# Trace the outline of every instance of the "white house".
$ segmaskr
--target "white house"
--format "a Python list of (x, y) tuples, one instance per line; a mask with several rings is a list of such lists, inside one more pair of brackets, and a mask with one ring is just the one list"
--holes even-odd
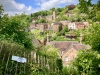
[(68, 25), (68, 29), (71, 30), (77, 29), (76, 28), (75, 22), (70, 23), (72, 22), (70, 22)]

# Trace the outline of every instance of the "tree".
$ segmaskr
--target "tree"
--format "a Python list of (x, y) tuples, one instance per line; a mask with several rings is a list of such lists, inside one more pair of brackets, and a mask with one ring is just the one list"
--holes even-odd
[(97, 10), (100, 10), (100, 0), (98, 0), (97, 5)]
[(62, 59), (57, 59), (56, 61), (57, 67), (59, 71), (59, 74), (62, 74), (63, 65), (62, 64)]
[(100, 21), (100, 11), (97, 11), (96, 13), (96, 17), (97, 21)]
[(88, 27), (84, 34), (84, 39), (85, 43), (90, 45), (94, 51), (95, 50), (100, 51), (100, 25), (98, 24), (93, 23), (92, 25)]
[(19, 44), (24, 46), (25, 48), (29, 49), (33, 49), (32, 40), (31, 36), (30, 38), (30, 32), (29, 34), (28, 29), (29, 25), (28, 27), (29, 23), (26, 21), (26, 17), (27, 18), (25, 14), (24, 13), (21, 15), (16, 14), (15, 16), (9, 17), (7, 14), (3, 16), (2, 21), (0, 27), (0, 31), (1, 29), (0, 33), (1, 37), (0, 36), (0, 40), (8, 40), (13, 41)]
[(80, 50), (78, 53), (77, 57), (72, 63), (73, 68), (77, 70), (78, 71), (78, 75), (99, 75), (100, 73), (99, 69), (100, 71), (100, 62), (99, 64), (100, 60), (100, 54), (98, 52), (90, 50)]
[(62, 29), (62, 24), (60, 24), (59, 27), (58, 31), (59, 33)]
[(91, 3), (92, 0), (87, 0), (87, 5), (89, 6), (93, 5)]
[(79, 0), (79, 9), (80, 9), (82, 13), (88, 13), (88, 11), (89, 13), (88, 8), (91, 4), (91, 0)]
[(4, 11), (2, 5), (0, 5), (0, 26), (1, 24), (3, 12)]
[(39, 20), (39, 23), (46, 23), (46, 20), (43, 18)]

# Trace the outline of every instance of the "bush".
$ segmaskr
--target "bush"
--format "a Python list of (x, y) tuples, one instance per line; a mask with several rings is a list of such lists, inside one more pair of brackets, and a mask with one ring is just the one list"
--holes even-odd
[(87, 50), (81, 50), (83, 51), (79, 51), (78, 54), (77, 58), (76, 58), (74, 62), (73, 60), (72, 66), (73, 64), (73, 68), (74, 66), (77, 70), (79, 74), (84, 75), (100, 75), (100, 70), (99, 72), (100, 68), (100, 55), (97, 51)]

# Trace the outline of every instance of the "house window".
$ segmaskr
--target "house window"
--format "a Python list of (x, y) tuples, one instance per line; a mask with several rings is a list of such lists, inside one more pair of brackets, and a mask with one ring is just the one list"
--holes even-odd
[(65, 59), (65, 61), (68, 61), (68, 56), (66, 56)]

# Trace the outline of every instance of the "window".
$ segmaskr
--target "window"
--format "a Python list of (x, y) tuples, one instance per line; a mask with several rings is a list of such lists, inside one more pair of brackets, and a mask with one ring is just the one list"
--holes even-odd
[(68, 56), (66, 56), (65, 59), (65, 61), (68, 61)]

